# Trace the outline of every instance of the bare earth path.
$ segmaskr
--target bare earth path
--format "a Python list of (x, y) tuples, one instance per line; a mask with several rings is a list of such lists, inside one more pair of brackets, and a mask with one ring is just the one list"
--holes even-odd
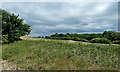
[[(95, 43), (83, 42), (79, 41), (67, 40), (66, 39), (66, 43), (78, 43), (87, 44), (85, 45), (90, 44), (95, 44), (106, 45), (110, 45), (108, 44)], [(21, 36), (23, 37), (19, 37), (23, 40), (43, 40), (47, 41), (51, 39), (49, 39), (37, 38), (33, 38), (29, 36)], [(111, 44), (114, 45), (120, 45), (118, 44)]]
[(12, 63), (10, 63), (6, 60), (1, 60), (2, 68), (2, 70), (16, 70), (16, 65)]
[(3, 70), (23, 70), (21, 68), (17, 68), (16, 64), (14, 63), (9, 62), (6, 60), (1, 60), (1, 64), (0, 68), (1, 66), (0, 71)]

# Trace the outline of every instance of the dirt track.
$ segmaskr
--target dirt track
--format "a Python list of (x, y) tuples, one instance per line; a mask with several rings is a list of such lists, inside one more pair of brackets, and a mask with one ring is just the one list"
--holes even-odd
[[(108, 44), (96, 43), (83, 42), (79, 41), (67, 40), (66, 39), (67, 42), (65, 43), (80, 43), (88, 45), (89, 44), (93, 44), (106, 45), (110, 45)], [(21, 36), (23, 37), (19, 37), (23, 40), (42, 40), (40, 39), (47, 41), (49, 41), (47, 39), (37, 38), (33, 38), (29, 36)], [(118, 45), (119, 47), (119, 44), (110, 44), (113, 45)]]

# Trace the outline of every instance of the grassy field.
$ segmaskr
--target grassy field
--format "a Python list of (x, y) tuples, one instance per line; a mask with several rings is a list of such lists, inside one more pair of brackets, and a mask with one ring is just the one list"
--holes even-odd
[(41, 70), (116, 70), (119, 68), (118, 57), (118, 52), (119, 46), (115, 45), (110, 45), (112, 46), (107, 45), (97, 44), (86, 44), (78, 42), (73, 42), (75, 43), (70, 42), (70, 43), (64, 40), (46, 40), (42, 39), (40, 40), (24, 40), (15, 42), (8, 45), (3, 45), (2, 50), (2, 58), (3, 60), (7, 60), (12, 63), (14, 63), (16, 64), (18, 68), (24, 69)]

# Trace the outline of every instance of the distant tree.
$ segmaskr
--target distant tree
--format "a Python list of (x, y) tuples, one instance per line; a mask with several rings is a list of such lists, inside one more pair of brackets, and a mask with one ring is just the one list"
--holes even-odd
[[(77, 34), (77, 33), (72, 33), (70, 34), (70, 33), (63, 34), (61, 33), (61, 34), (56, 33), (52, 35), (47, 37), (47, 38), (49, 38), (49, 39), (75, 40), (75, 41), (84, 41), (84, 42), (90, 42), (91, 40), (94, 41), (94, 40), (97, 41), (98, 40), (98, 41), (102, 41), (104, 43), (104, 41), (108, 41), (109, 42), (109, 39), (110, 41), (114, 41), (114, 43), (119, 43), (120, 40), (120, 33), (119, 32), (114, 32), (114, 31), (104, 31), (103, 33), (91, 33), (92, 34), (84, 33), (84, 34)], [(106, 40), (107, 38), (108, 40)], [(92, 39), (93, 39), (93, 40)], [(100, 39), (100, 40), (99, 39)]]
[(57, 36), (60, 37), (64, 37), (64, 34), (61, 33)]
[(57, 33), (55, 33), (55, 37), (58, 37), (59, 34)]
[(24, 19), (19, 18), (19, 15), (14, 15), (12, 12), (12, 14), (4, 10), (2, 10), (2, 35), (7, 35), (8, 36), (7, 40), (8, 38), (8, 43), (10, 43), (20, 39), (20, 36), (22, 36), (30, 34), (31, 31), (30, 26), (31, 25), (29, 25), (25, 23), (24, 24)]
[(119, 40), (120, 40), (120, 33), (119, 32), (109, 31), (104, 31), (102, 35), (104, 37), (112, 41)]
[(65, 35), (66, 39), (69, 39), (71, 37), (70, 34), (71, 33), (66, 33)]
[(89, 41), (92, 43), (104, 43), (108, 44), (112, 42), (108, 39), (106, 38), (93, 38), (93, 39)]

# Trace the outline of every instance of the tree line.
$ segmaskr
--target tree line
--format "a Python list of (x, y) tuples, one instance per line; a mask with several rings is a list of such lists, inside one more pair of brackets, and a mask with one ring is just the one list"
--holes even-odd
[(65, 33), (67, 34), (58, 33), (60, 34), (56, 33), (50, 36), (46, 36), (45, 38), (50, 39), (54, 39), (67, 40), (83, 41), (86, 42), (99, 43), (120, 43), (120, 36), (119, 38), (120, 34), (119, 32), (111, 31), (105, 31), (102, 33), (93, 33), (89, 34), (87, 33), (83, 34), (71, 33)]

